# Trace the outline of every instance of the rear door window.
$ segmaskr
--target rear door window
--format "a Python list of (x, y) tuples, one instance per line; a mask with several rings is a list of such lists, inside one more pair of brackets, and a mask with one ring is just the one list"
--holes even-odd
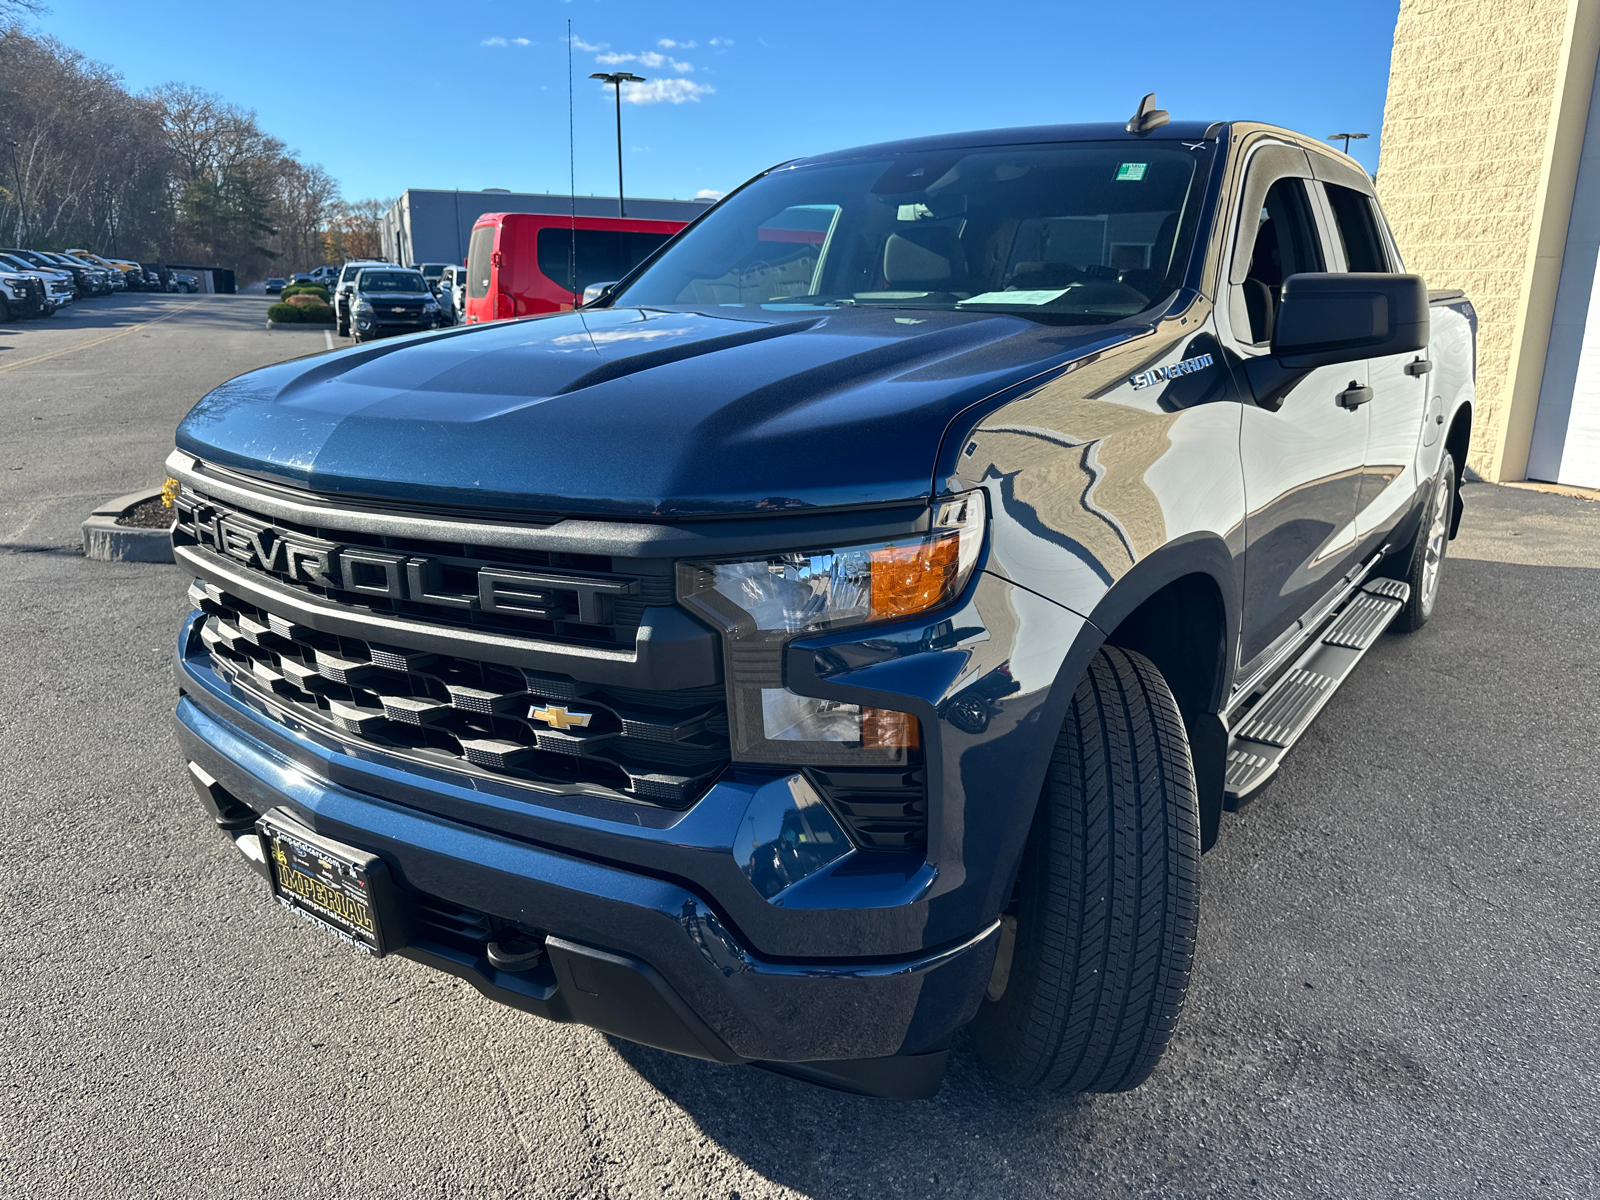
[(1352, 189), (1325, 182), (1324, 187), (1333, 216), (1338, 238), (1343, 246), (1347, 272), (1386, 272), (1392, 269), (1387, 258), (1370, 197)]
[(616, 230), (579, 229), (575, 231), (568, 227), (553, 226), (540, 229), (537, 235), (537, 258), (539, 271), (557, 285), (575, 293), (580, 293), (591, 284), (615, 282), (631, 271), (668, 239), (670, 235)]
[(488, 225), (475, 228), (472, 232), (469, 244), (467, 270), (467, 298), (472, 299), (482, 299), (488, 295), (490, 286), (491, 262), (497, 231), (497, 226)]

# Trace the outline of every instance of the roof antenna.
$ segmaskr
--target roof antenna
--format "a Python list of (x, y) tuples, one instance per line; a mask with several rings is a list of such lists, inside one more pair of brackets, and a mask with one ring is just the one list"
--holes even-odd
[(1143, 97), (1135, 114), (1125, 127), (1129, 134), (1143, 135), (1168, 124), (1171, 116), (1167, 111), (1155, 108), (1155, 93), (1149, 93)]

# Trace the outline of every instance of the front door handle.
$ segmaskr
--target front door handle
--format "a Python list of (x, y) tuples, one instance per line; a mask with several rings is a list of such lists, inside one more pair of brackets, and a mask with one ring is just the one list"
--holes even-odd
[(1351, 381), (1350, 387), (1338, 394), (1337, 401), (1340, 406), (1352, 411), (1369, 402), (1373, 399), (1374, 393), (1370, 386), (1360, 385), (1355, 381)]

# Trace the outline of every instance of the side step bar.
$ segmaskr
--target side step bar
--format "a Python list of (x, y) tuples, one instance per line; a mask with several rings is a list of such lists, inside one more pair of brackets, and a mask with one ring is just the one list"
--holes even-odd
[(1225, 775), (1224, 804), (1231, 812), (1250, 799), (1272, 778), (1282, 761), (1321, 710), (1409, 599), (1410, 587), (1399, 580), (1379, 579), (1367, 583), (1347, 602), (1315, 641), (1251, 708), (1240, 715), (1230, 733)]

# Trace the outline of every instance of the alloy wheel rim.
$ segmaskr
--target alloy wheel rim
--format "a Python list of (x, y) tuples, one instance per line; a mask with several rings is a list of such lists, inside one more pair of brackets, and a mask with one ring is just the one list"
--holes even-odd
[(1436, 597), (1441, 567), (1448, 539), (1448, 520), (1449, 472), (1442, 472), (1436, 487), (1425, 553), (1422, 584), (1424, 612), (1431, 612)]

